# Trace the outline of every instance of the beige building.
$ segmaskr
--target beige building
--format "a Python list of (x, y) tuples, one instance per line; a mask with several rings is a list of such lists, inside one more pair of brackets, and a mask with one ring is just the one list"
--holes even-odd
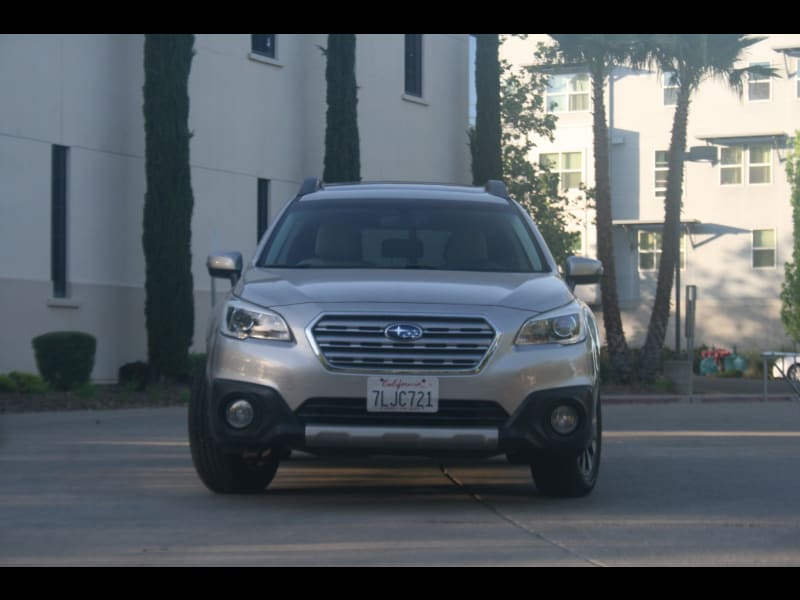
[[(2, 318), (0, 374), (14, 370), (37, 372), (30, 339), (52, 330), (82, 330), (97, 336), (98, 348), (93, 378), (98, 381), (115, 380), (121, 364), (147, 359), (144, 317), (144, 262), (141, 240), (145, 185), (142, 101), (143, 35), (17, 35), (0, 35), (0, 81), (4, 82), (0, 110), (0, 254), (0, 314)], [(195, 201), (192, 245), (195, 304), (194, 351), (201, 351), (212, 287), (204, 263), (209, 251), (238, 248), (247, 256), (255, 250), (258, 234), (297, 189), (305, 176), (322, 176), (325, 122), (325, 35), (241, 34), (223, 35), (197, 34), (189, 85), (192, 183)], [(364, 180), (414, 180), (470, 183), (468, 145), (469, 35), (358, 35), (356, 67), (362, 174)]]
[[(14, 35), (0, 35), (0, 80), (4, 81), (0, 114), (0, 308), (2, 323), (0, 372), (36, 370), (30, 339), (43, 332), (68, 329), (91, 332), (99, 340), (94, 380), (113, 381), (122, 363), (147, 359), (144, 314), (144, 264), (141, 231), (144, 192), (143, 35)], [(789, 187), (785, 174), (786, 146), (800, 127), (800, 34), (777, 34), (752, 47), (743, 61), (771, 63), (782, 77), (770, 81), (749, 81), (742, 98), (716, 81), (707, 81), (691, 103), (688, 145), (716, 147), (719, 160), (686, 163), (683, 220), (687, 222), (680, 284), (698, 286), (697, 343), (776, 351), (790, 346), (779, 320), (779, 295), (784, 262), (791, 259), (792, 233)], [(191, 166), (195, 202), (192, 245), (195, 304), (194, 351), (203, 351), (203, 334), (210, 305), (211, 283), (203, 263), (210, 250), (239, 249), (246, 257), (255, 250), (257, 237), (307, 176), (322, 174), (325, 120), (324, 35), (197, 34), (190, 81)], [(471, 182), (467, 135), (470, 89), (469, 35), (357, 35), (358, 110), (363, 179)], [(641, 344), (652, 304), (663, 214), (664, 152), (668, 147), (673, 110), (670, 84), (659, 72), (618, 69), (607, 87), (618, 284), (628, 338), (633, 345)], [(575, 229), (582, 232), (582, 252), (595, 254), (593, 213), (577, 185), (593, 185), (591, 106), (587, 76), (575, 71), (555, 78), (547, 102), (560, 116), (555, 141), (540, 140), (534, 159), (557, 164), (569, 196), (575, 201)], [(548, 37), (532, 35), (524, 42), (513, 40), (503, 46), (503, 54), (518, 65), (531, 62), (531, 44)], [(596, 302), (598, 291), (589, 289), (586, 298)]]
[[(740, 64), (767, 63), (776, 69), (780, 78), (747, 80), (742, 98), (718, 80), (706, 80), (691, 101), (687, 145), (715, 149), (718, 160), (688, 161), (685, 168), (682, 222), (684, 226), (681, 278), (681, 303), (686, 285), (697, 285), (696, 345), (737, 346), (739, 350), (778, 350), (792, 347), (780, 321), (780, 291), (784, 276), (784, 263), (792, 259), (792, 224), (789, 185), (785, 170), (787, 148), (800, 126), (800, 34), (776, 34), (750, 47)], [(616, 68), (606, 87), (610, 143), (611, 179), (618, 288), (626, 335), (634, 347), (643, 343), (654, 296), (664, 214), (663, 203), (666, 181), (666, 161), (676, 94), (667, 77), (656, 71)], [(578, 184), (594, 185), (592, 109), (589, 76), (579, 69), (552, 75), (546, 103), (559, 116), (555, 141), (539, 140), (535, 158), (556, 166), (568, 195), (576, 201), (576, 229), (582, 232), (582, 251), (594, 256), (596, 245), (593, 212), (584, 200)], [(524, 41), (513, 39), (503, 45), (503, 54), (514, 64), (531, 64), (533, 44), (550, 39), (539, 34)], [(671, 347), (675, 344), (673, 316), (665, 342)], [(595, 290), (587, 299), (600, 300)]]

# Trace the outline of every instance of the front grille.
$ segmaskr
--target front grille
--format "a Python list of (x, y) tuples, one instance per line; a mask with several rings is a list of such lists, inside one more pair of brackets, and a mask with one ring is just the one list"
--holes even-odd
[(375, 426), (402, 426), (415, 427), (424, 426), (459, 427), (500, 427), (508, 418), (508, 414), (500, 405), (493, 401), (451, 400), (440, 400), (438, 413), (373, 413), (366, 411), (366, 398), (314, 398), (306, 401), (297, 409), (296, 414), (304, 425), (352, 425)]
[[(339, 315), (325, 315), (312, 327), (312, 335), (323, 357), (330, 367), (343, 370), (468, 372), (478, 369), (492, 346), (496, 333), (493, 327), (483, 318), (469, 317), (441, 317), (402, 315), (359, 316)], [(385, 334), (386, 328), (395, 323), (412, 324), (422, 329), (422, 337), (413, 341), (401, 341), (388, 338)]]

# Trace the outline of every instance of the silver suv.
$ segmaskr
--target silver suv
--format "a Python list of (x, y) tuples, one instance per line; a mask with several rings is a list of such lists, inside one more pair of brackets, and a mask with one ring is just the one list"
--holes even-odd
[(189, 435), (195, 468), (208, 489), (223, 493), (257, 492), (271, 483), (279, 464), (293, 449), (320, 455), (444, 455), (483, 458), (505, 453), (512, 462), (529, 464), (539, 493), (558, 496), (587, 495), (596, 484), (601, 450), (601, 410), (598, 385), (599, 336), (592, 311), (571, 293), (577, 283), (598, 283), (603, 266), (589, 258), (569, 257), (563, 278), (528, 212), (510, 198), (502, 181), (490, 181), (484, 188), (428, 184), (368, 183), (329, 186), (308, 178), (260, 242), (254, 257), (243, 273), (241, 253), (225, 252), (208, 256), (209, 274), (231, 280), (233, 289), (212, 315), (207, 336), (207, 364), (196, 380), (189, 407)]

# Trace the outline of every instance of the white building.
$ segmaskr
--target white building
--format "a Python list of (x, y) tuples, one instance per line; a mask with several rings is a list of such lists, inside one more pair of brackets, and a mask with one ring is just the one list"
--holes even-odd
[[(121, 364), (147, 359), (144, 314), (144, 260), (141, 242), (144, 192), (143, 35), (1, 35), (0, 40), (0, 250), (0, 374), (14, 370), (37, 372), (31, 342), (34, 336), (53, 330), (81, 330), (97, 336), (98, 346), (93, 378), (98, 381), (115, 380)], [(192, 182), (195, 201), (192, 246), (195, 293), (195, 330), (193, 351), (202, 351), (211, 288), (204, 262), (209, 251), (238, 248), (246, 257), (255, 250), (258, 232), (296, 192), (304, 177), (322, 174), (325, 124), (325, 35), (240, 34), (228, 35), (197, 34), (189, 84)], [(414, 180), (471, 183), (467, 142), (469, 82), (468, 35), (358, 35), (356, 66), (362, 179), (369, 180)], [(54, 241), (62, 228), (65, 235), (63, 249)]]
[[(704, 82), (690, 102), (687, 146), (716, 146), (719, 161), (689, 161), (685, 168), (682, 222), (686, 223), (681, 274), (681, 304), (685, 285), (697, 285), (696, 345), (737, 346), (739, 350), (777, 350), (791, 347), (781, 324), (779, 295), (784, 276), (784, 262), (792, 260), (792, 224), (789, 185), (785, 171), (786, 149), (800, 126), (800, 34), (770, 35), (747, 50), (741, 65), (766, 62), (778, 71), (780, 78), (747, 81), (742, 98), (717, 79)], [(633, 347), (643, 344), (655, 292), (666, 179), (665, 153), (669, 147), (675, 96), (668, 79), (658, 72), (616, 68), (605, 90), (611, 146), (611, 182), (618, 289), (626, 336)], [(536, 158), (556, 164), (569, 195), (580, 201), (579, 182), (594, 186), (592, 111), (589, 77), (579, 70), (552, 76), (548, 105), (554, 103), (559, 118), (554, 142), (539, 140)], [(502, 52), (513, 64), (531, 64), (533, 45), (550, 39), (539, 34), (524, 41), (513, 39), (504, 44)], [(593, 256), (597, 245), (592, 210), (577, 210), (584, 252)], [(675, 344), (673, 316), (665, 342), (671, 347)]]

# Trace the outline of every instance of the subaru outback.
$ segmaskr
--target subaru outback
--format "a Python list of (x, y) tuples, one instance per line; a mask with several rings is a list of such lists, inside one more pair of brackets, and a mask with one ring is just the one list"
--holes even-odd
[(210, 275), (231, 280), (231, 291), (214, 309), (208, 328), (206, 365), (196, 378), (189, 406), (189, 436), (193, 461), (199, 477), (210, 490), (221, 493), (258, 492), (270, 484), (281, 462), (293, 450), (320, 455), (411, 455), (485, 458), (504, 454), (514, 463), (529, 464), (537, 490), (547, 496), (587, 495), (596, 485), (600, 460), (602, 427), (598, 369), (599, 335), (593, 312), (572, 293), (576, 284), (598, 283), (603, 265), (586, 257), (568, 257), (562, 276), (534, 221), (497, 180), (482, 187), (397, 183), (324, 184), (311, 177), (276, 218), (245, 269), (240, 252), (220, 252), (207, 257)]

